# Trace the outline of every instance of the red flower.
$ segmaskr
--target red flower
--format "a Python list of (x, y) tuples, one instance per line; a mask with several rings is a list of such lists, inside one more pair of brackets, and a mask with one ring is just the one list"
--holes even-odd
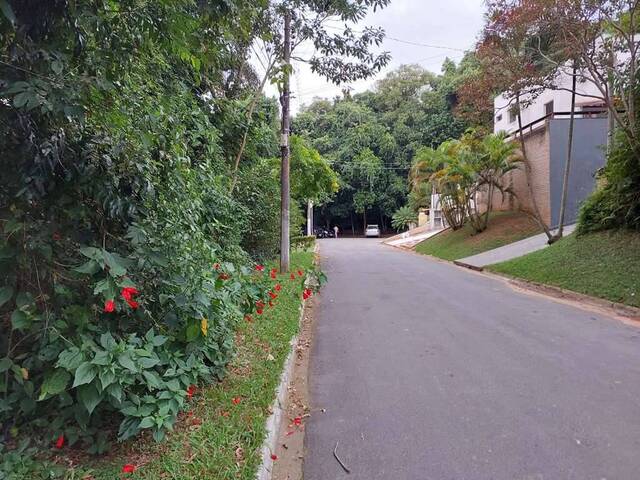
[(213, 267), (215, 270), (219, 270), (221, 266), (220, 263), (215, 263)]
[(270, 300), (269, 303), (269, 307), (274, 307), (274, 304), (272, 300)]
[(252, 322), (253, 320), (251, 315), (247, 314), (248, 315), (244, 315), (246, 316), (244, 317), (247, 322)]
[(272, 279), (275, 279), (277, 274), (277, 270), (278, 269), (274, 268), (272, 270), (271, 268), (270, 275)]
[(240, 404), (242, 400), (241, 397), (235, 397), (232, 399), (232, 403), (235, 405), (236, 405)]
[(280, 290), (281, 292), (281, 288), (282, 288), (280, 284), (276, 284), (274, 288), (275, 288), (275, 290), (279, 292)]
[(302, 424), (302, 420), (301, 417), (295, 417), (293, 421), (294, 425), (300, 425)]
[(255, 268), (255, 270), (260, 272), (264, 271), (264, 266), (262, 265), (256, 265)]
[(296, 277), (295, 276), (292, 272), (290, 275), (290, 280), (295, 280)]
[(257, 313), (258, 315), (262, 315), (263, 314), (263, 310), (264, 309), (261, 308), (257, 309)]
[(133, 296), (138, 294), (139, 293), (137, 289), (133, 287), (124, 287), (121, 292), (122, 296), (129, 305), (131, 308), (135, 309), (139, 307), (139, 303), (133, 300)]
[(132, 464), (125, 464), (122, 469), (122, 473), (134, 473), (136, 469), (136, 467)]
[(55, 447), (58, 449), (62, 449), (65, 443), (65, 439), (64, 435), (60, 435), (57, 439), (55, 443)]
[(105, 302), (104, 308), (104, 312), (109, 313), (113, 312), (115, 309), (115, 304), (114, 300), (110, 299)]
[(279, 296), (278, 295), (271, 291), (268, 292), (268, 293), (271, 299), (275, 299)]
[(217, 277), (220, 279), (224, 281), (225, 280), (227, 280), (231, 277), (226, 273), (222, 273)]
[(124, 287), (121, 293), (123, 297), (126, 300), (130, 300), (133, 296), (138, 294), (139, 293), (137, 289), (133, 287)]
[(303, 270), (299, 269), (297, 272), (298, 276), (301, 276), (299, 277), (303, 276), (303, 272), (304, 274)]
[(274, 462), (275, 461), (278, 459), (277, 455), (273, 454), (271, 454), (271, 458)]
[(307, 288), (306, 288), (303, 293), (303, 299), (306, 300), (311, 297), (313, 293), (311, 289)]
[(196, 393), (197, 389), (196, 385), (190, 385), (186, 391), (187, 397), (189, 399), (191, 399), (194, 394)]

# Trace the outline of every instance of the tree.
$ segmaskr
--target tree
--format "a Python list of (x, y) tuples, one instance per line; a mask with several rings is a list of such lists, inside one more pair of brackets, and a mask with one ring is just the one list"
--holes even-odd
[(407, 205), (400, 208), (394, 213), (392, 220), (392, 225), (394, 229), (399, 230), (403, 229), (415, 224), (417, 221), (417, 214), (411, 207)]
[[(358, 219), (362, 214), (365, 203), (369, 219), (374, 216), (382, 227), (391, 223), (392, 214), (407, 202), (407, 178), (413, 157), (422, 145), (438, 145), (445, 140), (459, 137), (468, 125), (455, 117), (455, 91), (459, 82), (468, 73), (469, 63), (458, 66), (448, 62), (440, 75), (433, 74), (416, 65), (402, 66), (375, 83), (374, 90), (330, 101), (319, 100), (304, 108), (294, 119), (293, 126), (295, 132), (304, 137), (328, 160), (339, 174), (344, 185), (333, 201), (320, 211), (325, 221), (344, 222), (344, 228), (360, 228)], [(373, 188), (369, 183), (351, 175), (354, 159), (365, 149), (369, 149), (383, 164)], [(422, 207), (430, 204), (430, 191), (419, 200)], [(354, 197), (359, 210), (354, 213)]]
[[(476, 152), (472, 152), (472, 167), (476, 175), (476, 180), (472, 191), (473, 203), (469, 202), (469, 218), (473, 228), (478, 234), (487, 228), (490, 215), (493, 209), (494, 196), (497, 190), (504, 197), (505, 193), (514, 194), (509, 186), (504, 184), (503, 179), (506, 174), (516, 168), (521, 159), (515, 143), (506, 141), (506, 133), (485, 135), (480, 141)], [(480, 192), (486, 193), (487, 201), (484, 212), (478, 210), (477, 198)]]
[[(282, 109), (281, 148), (281, 240), (280, 269), (284, 274), (289, 268), (289, 177), (289, 139), (290, 129), (289, 106), (290, 99), (289, 78), (292, 71), (291, 59), (310, 63), (313, 72), (317, 73), (337, 84), (368, 78), (386, 65), (390, 59), (388, 51), (375, 55), (370, 51), (371, 47), (380, 45), (384, 36), (382, 29), (366, 27), (361, 33), (357, 34), (347, 25), (342, 33), (329, 33), (326, 24), (332, 20), (356, 23), (364, 18), (369, 8), (377, 9), (386, 6), (390, 0), (350, 0), (329, 3), (312, 0), (283, 0), (273, 4), (274, 20), (267, 37), (280, 62), (275, 79), (281, 93), (280, 98)], [(314, 54), (309, 58), (303, 58), (295, 55), (295, 49), (304, 42), (311, 42), (314, 47)], [(272, 35), (274, 31), (282, 31), (282, 37)], [(282, 28), (273, 28), (282, 20)]]

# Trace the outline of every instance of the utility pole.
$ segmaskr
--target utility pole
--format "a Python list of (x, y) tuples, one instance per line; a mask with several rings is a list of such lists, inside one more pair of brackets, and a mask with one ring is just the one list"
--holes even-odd
[(282, 116), (281, 129), (281, 225), (280, 258), (280, 273), (286, 273), (290, 270), (290, 180), (289, 176), (290, 172), (290, 151), (289, 144), (290, 122), (290, 81), (291, 65), (290, 61), (291, 53), (291, 12), (287, 8), (284, 15), (284, 76), (281, 97)]

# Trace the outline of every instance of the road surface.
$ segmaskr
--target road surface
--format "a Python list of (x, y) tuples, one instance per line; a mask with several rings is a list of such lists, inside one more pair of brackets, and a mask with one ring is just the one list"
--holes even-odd
[[(314, 411), (306, 426), (305, 480), (363, 479), (408, 480), (640, 480), (640, 329), (606, 317), (545, 298), (515, 291), (502, 281), (380, 244), (374, 239), (330, 239), (321, 241), (322, 266), (330, 280), (322, 291), (310, 372), (311, 398)], [(332, 455), (338, 441), (337, 454), (352, 473), (346, 474)]]

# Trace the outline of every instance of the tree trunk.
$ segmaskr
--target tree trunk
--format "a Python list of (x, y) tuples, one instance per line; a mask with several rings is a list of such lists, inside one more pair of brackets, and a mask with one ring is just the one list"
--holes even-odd
[(549, 240), (553, 237), (549, 229), (549, 228), (543, 220), (541, 216), (531, 181), (531, 167), (526, 152), (524, 137), (524, 133), (522, 129), (522, 121), (520, 105), (520, 93), (516, 92), (517, 112), (517, 116), (519, 131), (519, 138), (523, 160), (525, 167), (525, 173), (527, 185), (531, 199), (534, 212), (534, 218), (539, 225), (543, 230)]
[(363, 235), (366, 230), (367, 220), (367, 216), (366, 207), (363, 212)]
[(355, 231), (354, 222), (353, 213), (354, 212), (350, 211), (350, 219), (351, 225), (352, 235), (355, 236)]
[(290, 167), (289, 163), (290, 159), (289, 139), (290, 125), (290, 87), (289, 83), (290, 71), (291, 41), (291, 14), (288, 9), (285, 14), (284, 23), (284, 58), (283, 58), (285, 70), (284, 75), (283, 88), (281, 98), (282, 112), (281, 135), (281, 224), (280, 273), (288, 273), (290, 266), (290, 182), (289, 173)]
[(561, 198), (561, 205), (560, 209), (558, 231), (549, 241), (549, 243), (553, 243), (563, 237), (564, 220), (565, 216), (568, 190), (568, 184), (570, 176), (570, 172), (572, 157), (572, 150), (574, 130), (575, 116), (576, 88), (576, 76), (577, 72), (576, 63), (574, 60), (572, 70), (573, 76), (572, 81), (571, 104), (569, 130), (568, 135), (567, 154), (563, 178)]

